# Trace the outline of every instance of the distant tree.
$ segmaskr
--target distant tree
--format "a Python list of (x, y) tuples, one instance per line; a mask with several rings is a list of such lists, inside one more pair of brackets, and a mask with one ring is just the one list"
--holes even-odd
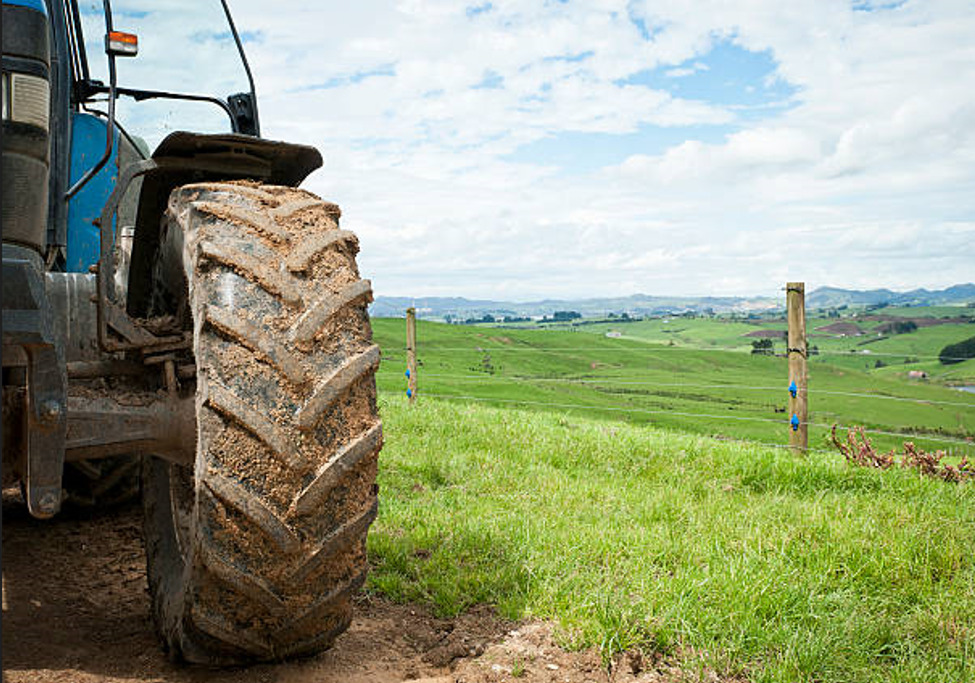
[(484, 314), (480, 320), (479, 322), (486, 323), (495, 323), (496, 321), (495, 317), (493, 315), (489, 314)]
[(752, 342), (752, 354), (761, 355), (773, 355), (774, 352), (773, 339), (759, 339)]
[(957, 363), (967, 359), (975, 358), (975, 336), (963, 341), (945, 346), (939, 354), (939, 359), (941, 363), (947, 365)]
[(564, 322), (573, 320), (581, 318), (583, 316), (581, 314), (575, 311), (556, 311), (553, 315), (553, 320), (559, 322)]
[(630, 320), (630, 316), (628, 312), (623, 312), (620, 317), (624, 320)]
[(899, 321), (893, 323), (891, 327), (891, 332), (895, 334), (903, 334), (913, 332), (917, 330), (917, 324), (911, 320)]
[(453, 321), (453, 316), (450, 314), (445, 314), (444, 319), (447, 324), (451, 324)]

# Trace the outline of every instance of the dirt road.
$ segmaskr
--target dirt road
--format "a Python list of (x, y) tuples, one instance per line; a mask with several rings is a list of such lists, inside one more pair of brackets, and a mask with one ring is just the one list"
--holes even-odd
[(359, 600), (354, 624), (332, 650), (309, 660), (235, 670), (189, 669), (169, 662), (158, 643), (150, 619), (138, 507), (83, 518), (64, 515), (46, 523), (31, 519), (16, 494), (3, 493), (2, 602), (2, 664), (6, 683), (303, 683), (395, 683), (414, 679), (464, 683), (495, 683), (512, 680), (568, 683), (677, 680), (678, 671), (644, 669), (637, 658), (624, 658), (612, 676), (606, 673), (596, 652), (567, 653), (554, 644), (549, 626), (538, 623), (511, 623), (500, 619), (486, 607), (451, 620), (437, 619), (421, 606), (395, 605), (367, 595)]

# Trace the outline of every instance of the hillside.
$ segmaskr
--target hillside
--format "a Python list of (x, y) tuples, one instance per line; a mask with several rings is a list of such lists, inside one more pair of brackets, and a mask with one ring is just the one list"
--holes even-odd
[[(620, 326), (604, 324), (546, 330), (449, 325), (430, 321), (418, 321), (419, 394), (475, 402), (655, 425), (686, 432), (778, 444), (787, 443), (787, 363), (783, 357), (750, 354), (754, 324), (703, 319), (642, 321)], [(972, 337), (973, 323), (931, 327), (886, 339), (871, 336), (870, 353), (846, 338), (815, 338), (822, 350), (810, 363), (810, 446), (827, 449), (830, 425), (861, 425), (877, 432), (904, 433), (924, 448), (943, 448), (975, 458), (975, 445), (964, 442), (975, 435), (975, 396), (948, 388), (940, 382), (966, 382), (975, 375), (975, 360), (940, 369), (937, 359), (929, 360), (946, 342)], [(378, 379), (380, 389), (397, 393), (405, 392), (404, 320), (375, 319), (375, 337), (384, 352)], [(880, 448), (898, 447), (905, 439), (879, 433), (871, 436)], [(908, 379), (908, 370), (921, 369), (932, 377), (921, 382)], [(621, 329), (624, 336), (608, 338), (605, 333)], [(921, 356), (906, 365), (907, 353)], [(775, 341), (779, 352), (784, 343)]]
[[(970, 549), (975, 545), (975, 489), (971, 484), (951, 485), (898, 469), (884, 472), (848, 466), (833, 453), (798, 458), (785, 451), (717, 441), (613, 421), (594, 421), (569, 412), (547, 414), (422, 398), (412, 407), (402, 397), (382, 396), (385, 441), (379, 478), (383, 507), (369, 537), (370, 590), (399, 600), (429, 603), (448, 617), (480, 603), (495, 605), (505, 617), (554, 619), (563, 643), (571, 648), (597, 646), (608, 663), (622, 650), (641, 650), (652, 680), (792, 682), (815, 681), (956, 683), (975, 679), (971, 634), (975, 631), (975, 563)], [(665, 658), (679, 661), (688, 678), (657, 678), (650, 669)], [(536, 665), (513, 654), (498, 664), (520, 672)]]
[(957, 285), (941, 290), (916, 289), (904, 292), (897, 292), (887, 289), (880, 289), (863, 291), (842, 289), (833, 287), (820, 287), (807, 295), (807, 308), (825, 308), (860, 305), (871, 306), (881, 305), (900, 306), (919, 306), (964, 305), (975, 301), (975, 284), (969, 283)]

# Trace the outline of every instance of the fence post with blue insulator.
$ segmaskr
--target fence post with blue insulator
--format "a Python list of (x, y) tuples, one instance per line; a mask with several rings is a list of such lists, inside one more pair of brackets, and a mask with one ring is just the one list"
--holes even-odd
[(791, 282), (786, 285), (787, 301), (788, 335), (787, 352), (789, 375), (789, 444), (793, 450), (804, 452), (808, 451), (808, 400), (807, 385), (808, 375), (807, 366), (808, 348), (806, 334), (804, 282)]
[(407, 364), (406, 376), (407, 382), (407, 396), (411, 404), (415, 402), (417, 390), (416, 335), (416, 329), (415, 308), (411, 307), (406, 310)]

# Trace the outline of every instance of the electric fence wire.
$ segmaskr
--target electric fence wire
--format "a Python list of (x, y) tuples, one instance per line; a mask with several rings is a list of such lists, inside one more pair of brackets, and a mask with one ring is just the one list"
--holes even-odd
[[(665, 409), (629, 408), (614, 406), (596, 406), (496, 397), (481, 397), (468, 395), (444, 394), (433, 392), (422, 392), (424, 396), (443, 399), (532, 406), (550, 407), (589, 411), (601, 411), (637, 414), (664, 414), (682, 417), (700, 418), (721, 421), (740, 421), (770, 423), (785, 426), (790, 424), (790, 420), (747, 416), (738, 416), (695, 413)], [(864, 433), (943, 443), (969, 447), (975, 446), (974, 442), (942, 437), (872, 429), (863, 429)], [(834, 425), (812, 422), (802, 422), (806, 426), (831, 430)], [(852, 427), (836, 425), (837, 429), (852, 429)]]
[[(753, 355), (753, 350), (746, 347), (723, 347), (673, 346), (662, 346), (648, 344), (644, 346), (610, 348), (574, 347), (564, 347), (548, 348), (509, 346), (475, 347), (431, 347), (431, 351), (456, 353), (460, 352), (475, 353), (496, 352), (563, 353), (588, 353), (609, 351), (614, 353), (623, 352), (693, 351), (718, 351)], [(922, 360), (943, 360), (960, 362), (971, 359), (959, 357), (950, 357), (871, 351), (816, 350), (809, 356), (853, 356), (866, 358), (875, 357), (889, 357)]]
[[(787, 444), (751, 440), (747, 439), (700, 434), (695, 434), (695, 436), (725, 443), (736, 443), (748, 446), (790, 450), (794, 447)], [(485, 402), (490, 402), (494, 401), (546, 406), (561, 405), (547, 402), (532, 402), (508, 399), (499, 399), (479, 397), (458, 396), (424, 393), (424, 397), (429, 397), (445, 399), (461, 399)], [(804, 452), (834, 455), (835, 451), (818, 448), (807, 448)], [(569, 405), (572, 408), (583, 408), (588, 407), (594, 410), (615, 410), (612, 408), (604, 407)], [(672, 411), (659, 411), (663, 413)]]
[[(783, 387), (759, 386), (735, 384), (712, 384), (682, 383), (605, 379), (582, 379), (551, 377), (486, 375), (458, 375), (424, 372), (423, 377), (428, 378), (467, 381), (508, 381), (529, 383), (538, 382), (544, 383), (548, 382), (585, 385), (620, 386), (638, 386), (707, 389), (717, 390), (726, 389), (736, 389), (748, 391), (783, 391)], [(807, 389), (802, 392), (808, 395), (833, 395), (849, 397), (908, 402), (923, 405), (940, 405), (975, 409), (975, 402), (970, 403), (888, 395), (865, 392), (850, 392), (831, 390)]]
[(434, 398), (488, 402), (494, 402), (512, 404), (551, 407), (566, 409), (602, 411), (643, 414), (665, 414), (688, 417), (770, 423), (782, 425), (788, 424), (788, 420), (748, 416), (712, 415), (662, 409), (628, 408), (617, 406), (591, 406), (575, 404), (492, 397), (480, 397), (468, 395), (445, 394), (425, 392), (421, 395)]

